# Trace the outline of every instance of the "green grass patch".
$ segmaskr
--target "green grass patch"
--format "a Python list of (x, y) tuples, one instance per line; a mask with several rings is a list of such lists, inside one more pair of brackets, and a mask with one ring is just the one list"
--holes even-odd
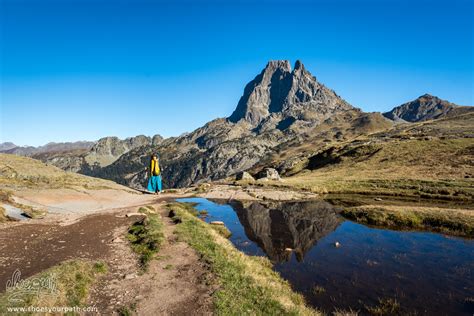
[(400, 305), (396, 299), (386, 298), (388, 299), (379, 299), (379, 304), (375, 306), (370, 307), (366, 306), (367, 311), (372, 315), (382, 316), (383, 315), (393, 315), (398, 314), (400, 307)]
[(189, 205), (181, 203), (174, 203), (167, 206), (176, 225), (176, 232), (181, 240), (185, 241), (201, 255), (203, 260), (209, 263), (212, 271), (220, 288), (213, 297), (217, 315), (319, 315), (319, 312), (306, 306), (303, 298), (300, 294), (293, 292), (289, 284), (280, 277), (277, 273), (272, 270), (270, 261), (262, 257), (248, 256), (239, 251), (225, 238), (215, 231), (214, 227), (202, 221), (189, 212)]
[(123, 316), (131, 316), (135, 314), (136, 314), (137, 307), (137, 303), (135, 302), (127, 306), (123, 306), (118, 309), (118, 315)]
[(159, 215), (151, 212), (149, 208), (142, 207), (138, 210), (147, 216), (131, 225), (128, 231), (127, 237), (131, 244), (132, 248), (139, 256), (142, 268), (146, 269), (150, 260), (152, 260), (158, 251), (164, 240), (163, 225)]
[(210, 225), (212, 229), (219, 233), (219, 234), (225, 238), (230, 238), (232, 234), (228, 228), (226, 226), (222, 225)]
[[(34, 276), (22, 281), (21, 285), (10, 288), (0, 296), (0, 314), (7, 314), (7, 308), (35, 306), (42, 307), (60, 307), (64, 306), (73, 307), (81, 307), (85, 306), (90, 287), (93, 285), (99, 275), (105, 273), (107, 269), (105, 264), (101, 262), (94, 262), (83, 260), (73, 260), (64, 262)], [(33, 313), (20, 313), (23, 315), (30, 315)]]
[(474, 237), (474, 217), (470, 211), (465, 211), (453, 209), (431, 208), (395, 206), (357, 206), (344, 209), (341, 213), (344, 217), (354, 221), (370, 225), (388, 227), (399, 229), (429, 230), (454, 235), (472, 238)]
[(326, 292), (325, 288), (321, 286), (317, 285), (314, 285), (311, 289), (311, 293), (315, 295), (320, 295)]

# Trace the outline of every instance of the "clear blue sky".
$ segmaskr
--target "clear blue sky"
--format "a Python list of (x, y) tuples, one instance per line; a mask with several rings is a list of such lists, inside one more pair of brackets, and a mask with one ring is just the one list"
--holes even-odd
[(459, 104), (474, 105), (473, 36), (473, 0), (430, 1), (414, 0), (392, 0), (260, 1), (195, 1), (43, 0), (0, 0), (0, 58), (0, 142), (12, 141), (20, 145), (38, 145), (53, 141), (93, 140), (110, 135), (125, 137), (139, 134), (173, 136), (195, 129), (211, 119), (231, 115), (245, 86), (271, 59), (301, 60), (317, 79), (333, 89), (350, 103), (367, 111), (385, 111), (425, 93), (430, 93)]

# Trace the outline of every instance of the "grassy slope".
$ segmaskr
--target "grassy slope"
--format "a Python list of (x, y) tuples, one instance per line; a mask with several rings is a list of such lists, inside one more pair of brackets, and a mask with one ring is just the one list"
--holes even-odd
[[(300, 160), (292, 169), (286, 172), (286, 178), (281, 182), (268, 182), (269, 185), (286, 186), (310, 190), (322, 193), (366, 193), (444, 198), (456, 200), (472, 200), (474, 196), (474, 129), (474, 112), (466, 115), (421, 123), (397, 125), (389, 129), (343, 141), (333, 141), (322, 146), (314, 144), (313, 153)], [(278, 157), (274, 157), (269, 164), (275, 166), (299, 152), (307, 151), (308, 143), (281, 152)]]
[(413, 140), (389, 142), (374, 145), (379, 150), (370, 156), (354, 159), (342, 157), (342, 162), (327, 165), (312, 171), (301, 172), (294, 176), (286, 179), (281, 185), (304, 188), (317, 192), (348, 193), (376, 193), (392, 195), (415, 195), (429, 197), (438, 197), (447, 196), (472, 199), (474, 195), (474, 179), (464, 178), (467, 173), (472, 172), (472, 158), (469, 153), (474, 144), (474, 139), (451, 139), (449, 140)]
[[(30, 306), (45, 307), (61, 307), (65, 306), (70, 307), (85, 305), (89, 290), (99, 274), (107, 271), (107, 267), (101, 262), (94, 263), (89, 261), (79, 260), (75, 260), (62, 263), (58, 265), (27, 279), (28, 281), (33, 282), (44, 281), (40, 284), (45, 284), (47, 280), (52, 280), (51, 284), (56, 288), (56, 292), (52, 296), (50, 290), (42, 288), (38, 291), (25, 291), (20, 288), (16, 287), (6, 292), (0, 296), (0, 314), (7, 314), (7, 307), (26, 307)], [(13, 297), (22, 300), (14, 302), (10, 301)], [(23, 315), (27, 315), (31, 313), (20, 313)]]
[(74, 188), (97, 189), (109, 189), (128, 190), (125, 187), (118, 185), (114, 182), (90, 177), (74, 173), (64, 171), (56, 167), (44, 164), (38, 160), (14, 155), (4, 154), (0, 154), (0, 188), (9, 188), (13, 189), (24, 188), (52, 189), (57, 188)]
[(324, 148), (330, 144), (342, 142), (353, 139), (361, 135), (365, 135), (386, 130), (393, 126), (391, 122), (387, 120), (379, 113), (366, 113), (362, 114), (357, 111), (348, 111), (334, 116), (329, 120), (324, 122), (314, 128), (311, 132), (303, 134), (301, 139), (299, 138), (290, 142), (284, 143), (277, 147), (275, 151), (265, 158), (253, 168), (253, 171), (257, 171), (262, 168), (269, 165), (277, 166), (290, 160), (296, 157), (306, 157), (311, 155)]
[(259, 315), (266, 314), (271, 315), (290, 314), (307, 315), (318, 314), (320, 313), (305, 306), (304, 300), (302, 296), (292, 291), (288, 283), (283, 280), (271, 268), (271, 263), (265, 258), (248, 256), (237, 250), (227, 239), (222, 236), (209, 225), (190, 213), (185, 205), (178, 203), (174, 203), (167, 206), (174, 214), (174, 219), (178, 224), (176, 230), (179, 237), (191, 245), (210, 265), (213, 272), (216, 276), (220, 287), (215, 297), (216, 312), (221, 315)]

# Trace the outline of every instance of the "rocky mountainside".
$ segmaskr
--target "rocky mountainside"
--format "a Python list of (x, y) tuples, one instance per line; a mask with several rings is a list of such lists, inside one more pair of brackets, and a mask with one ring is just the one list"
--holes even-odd
[(460, 106), (431, 95), (429, 94), (424, 94), (416, 99), (396, 107), (390, 111), (382, 114), (388, 118), (397, 121), (401, 120), (409, 122), (417, 122), (437, 119), (451, 115), (456, 115), (468, 112), (474, 110), (474, 107), (464, 106)]
[(276, 128), (283, 130), (296, 121), (305, 121), (319, 123), (333, 114), (341, 111), (353, 109), (353, 107), (339, 97), (334, 91), (330, 90), (320, 83), (305, 68), (301, 62), (297, 61), (292, 71), (288, 61), (270, 61), (262, 72), (253, 80), (246, 85), (244, 92), (235, 110), (229, 118), (229, 121), (236, 123), (243, 119), (260, 131)]
[(84, 158), (86, 165), (96, 168), (99, 167), (104, 167), (116, 161), (119, 157), (133, 149), (138, 148), (143, 146), (158, 145), (163, 139), (160, 135), (156, 135), (152, 138), (140, 134), (139, 136), (127, 138), (122, 140), (117, 137), (106, 137), (99, 140), (93, 145), (90, 151), (88, 151)]
[[(144, 146), (157, 146), (163, 139), (159, 134), (152, 137), (141, 135), (139, 136), (127, 138), (123, 140), (116, 137), (104, 137), (95, 142), (54, 143), (50, 143), (46, 145), (37, 147), (28, 146), (22, 147), (16, 146), (6, 150), (1, 150), (0, 152), (5, 153), (31, 157), (60, 168), (67, 171), (77, 172), (85, 174), (91, 173), (91, 170), (104, 167), (112, 163), (124, 154), (136, 148)], [(8, 147), (9, 143), (5, 143), (4, 147)]]
[(159, 153), (161, 162), (164, 168), (163, 176), (166, 187), (183, 187), (197, 182), (220, 179), (250, 168), (259, 163), (263, 157), (276, 150), (279, 145), (290, 142), (300, 142), (310, 135), (316, 127), (324, 123), (329, 126), (333, 126), (332, 118), (346, 114), (353, 118), (366, 114), (350, 105), (332, 91), (320, 83), (307, 71), (302, 63), (298, 61), (292, 71), (288, 61), (270, 61), (262, 72), (247, 85), (234, 113), (228, 118), (216, 119), (190, 133), (180, 137), (167, 139), (157, 145), (146, 146), (130, 151), (105, 168), (98, 168), (87, 174), (109, 179), (135, 187), (142, 187), (146, 179), (145, 167), (150, 155), (155, 152)]

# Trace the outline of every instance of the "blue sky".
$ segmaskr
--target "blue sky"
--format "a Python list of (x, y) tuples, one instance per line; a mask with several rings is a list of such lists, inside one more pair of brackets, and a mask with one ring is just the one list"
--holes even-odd
[(474, 105), (473, 36), (474, 4), (469, 0), (436, 1), (415, 0), (249, 1), (184, 1), (0, 0), (0, 123), (0, 142), (12, 141), (20, 145), (39, 145), (52, 141), (92, 140), (111, 135), (126, 137), (140, 134), (174, 136), (195, 129), (211, 119), (230, 115), (243, 91), (244, 85), (258, 74), (268, 61), (275, 59), (301, 60), (317, 79), (333, 89), (350, 103), (367, 111), (385, 111), (428, 92), (458, 104)]

